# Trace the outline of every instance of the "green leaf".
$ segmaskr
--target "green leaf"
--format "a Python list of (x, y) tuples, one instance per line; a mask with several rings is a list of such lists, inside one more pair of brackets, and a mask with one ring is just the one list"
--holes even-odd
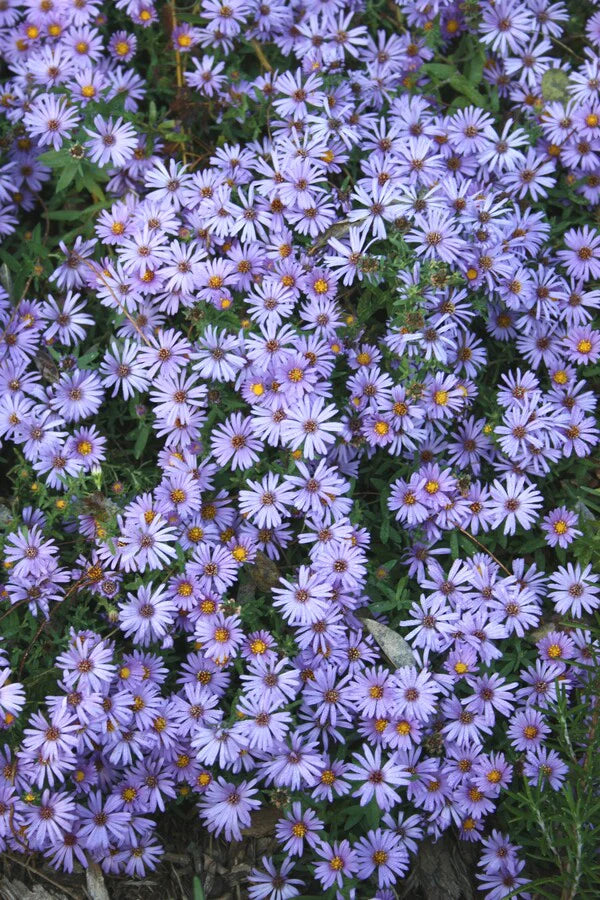
[(464, 96), (473, 104), (479, 107), (485, 108), (489, 108), (489, 104), (488, 99), (475, 88), (464, 75), (458, 72), (454, 71), (448, 79), (449, 83), (456, 91)]
[(55, 192), (60, 192), (66, 189), (76, 176), (79, 170), (79, 162), (74, 160), (69, 160), (64, 167), (56, 184)]
[(358, 806), (354, 806), (349, 808), (348, 808), (344, 826), (345, 830), (347, 831), (354, 827), (359, 822), (365, 818), (365, 811), (364, 807)]
[(84, 217), (90, 217), (103, 208), (105, 204), (101, 202), (98, 202), (90, 206), (86, 206), (85, 210), (79, 209), (64, 209), (49, 211), (47, 215), (48, 219), (58, 221), (79, 221)]
[(48, 151), (38, 156), (38, 160), (42, 163), (52, 168), (62, 168), (71, 157), (66, 149), (62, 149), (57, 151), (55, 150)]
[(134, 455), (135, 459), (140, 459), (146, 445), (152, 429), (150, 425), (144, 423), (140, 425), (134, 447)]
[(199, 877), (195, 874), (193, 881), (193, 900), (205, 900), (205, 896), (202, 884)]

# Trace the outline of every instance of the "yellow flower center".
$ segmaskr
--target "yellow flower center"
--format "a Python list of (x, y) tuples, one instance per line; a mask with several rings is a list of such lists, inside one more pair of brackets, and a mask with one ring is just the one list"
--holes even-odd
[(85, 456), (89, 455), (92, 451), (92, 443), (86, 440), (81, 440), (77, 445), (77, 450), (79, 454)]

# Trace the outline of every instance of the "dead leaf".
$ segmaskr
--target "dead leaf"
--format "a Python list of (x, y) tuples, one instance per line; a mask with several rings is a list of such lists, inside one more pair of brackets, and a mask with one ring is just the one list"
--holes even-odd
[(396, 632), (387, 626), (373, 619), (367, 618), (362, 620), (366, 628), (378, 644), (383, 652), (388, 658), (391, 664), (396, 668), (415, 665), (415, 659), (410, 646), (404, 638)]

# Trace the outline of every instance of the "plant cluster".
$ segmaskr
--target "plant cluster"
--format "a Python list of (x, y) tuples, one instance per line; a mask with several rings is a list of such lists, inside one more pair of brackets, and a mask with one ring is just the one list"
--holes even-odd
[(0, 5), (0, 41), (3, 57), (0, 192), (0, 434), (8, 476), (0, 524), (5, 577), (2, 587), (0, 842), (13, 853), (37, 852), (64, 871), (96, 860), (106, 873), (143, 876), (160, 864), (157, 825), (175, 804), (194, 808), (209, 833), (238, 841), (261, 806), (278, 808), (277, 853), (248, 879), (251, 900), (317, 896), (392, 899), (422, 841), (451, 830), (481, 848), (478, 882), (485, 897), (592, 896), (597, 878), (598, 775), (598, 496), (593, 458), (600, 437), (596, 417), (600, 348), (600, 234), (589, 215), (600, 196), (600, 13), (550, 0), (455, 2), (335, 0), (202, 0), (187, 8), (129, 0), (101, 6), (94, 0), (8, 0)]

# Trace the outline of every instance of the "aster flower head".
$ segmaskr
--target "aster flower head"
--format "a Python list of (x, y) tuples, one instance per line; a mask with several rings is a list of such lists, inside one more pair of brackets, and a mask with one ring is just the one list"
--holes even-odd
[(273, 528), (282, 523), (284, 518), (288, 513), (287, 507), (292, 503), (292, 488), (282, 483), (280, 477), (274, 473), (270, 473), (259, 482), (251, 480), (246, 481), (250, 488), (240, 491), (239, 498), (241, 512), (249, 516), (259, 528)]
[(279, 821), (276, 827), (276, 836), (279, 843), (283, 845), (283, 849), (292, 856), (302, 856), (305, 848), (305, 842), (312, 848), (316, 847), (319, 840), (317, 836), (323, 827), (323, 823), (310, 808), (303, 810), (300, 802), (295, 802), (285, 817)]
[(576, 538), (580, 536), (582, 532), (575, 526), (579, 523), (577, 514), (563, 506), (553, 510), (545, 516), (542, 522), (542, 527), (545, 532), (545, 540), (550, 547), (559, 546), (564, 549)]
[(255, 797), (258, 792), (253, 781), (242, 781), (238, 784), (230, 783), (220, 776), (210, 783), (199, 804), (200, 817), (212, 833), (219, 836), (222, 832), (226, 840), (242, 840), (241, 828), (249, 825), (252, 811), (259, 808), (261, 804)]
[(386, 811), (401, 800), (396, 788), (406, 783), (409, 779), (408, 774), (391, 759), (382, 762), (381, 748), (377, 747), (372, 751), (369, 747), (365, 747), (363, 753), (354, 755), (355, 762), (348, 767), (346, 777), (351, 780), (362, 782), (353, 795), (360, 798), (360, 805), (366, 805), (374, 796), (379, 808)]
[(549, 596), (559, 614), (580, 618), (584, 612), (589, 614), (595, 610), (600, 604), (598, 596), (600, 589), (597, 585), (599, 576), (592, 572), (591, 564), (583, 568), (578, 564), (574, 565), (569, 562), (565, 567), (559, 566), (557, 570), (551, 577), (549, 587)]
[(345, 877), (350, 877), (356, 872), (357, 866), (356, 854), (346, 839), (331, 845), (324, 842), (318, 848), (318, 855), (323, 861), (316, 864), (314, 868), (315, 876), (325, 890), (334, 884), (341, 888)]
[(41, 145), (50, 145), (57, 151), (62, 145), (65, 139), (70, 137), (80, 118), (75, 107), (69, 105), (67, 99), (53, 94), (40, 94), (32, 103), (30, 111), (25, 114), (24, 123), (30, 134), (38, 139)]
[(299, 888), (305, 883), (300, 879), (289, 877), (294, 865), (294, 859), (285, 859), (280, 868), (276, 867), (272, 859), (265, 856), (262, 860), (263, 869), (253, 868), (248, 878), (249, 886), (248, 895), (251, 900), (286, 900), (293, 897), (298, 896), (300, 892)]
[(107, 165), (124, 166), (133, 155), (137, 141), (137, 136), (132, 126), (120, 117), (113, 121), (112, 116), (105, 119), (100, 115), (96, 115), (93, 121), (95, 130), (85, 129), (90, 139), (85, 143), (89, 150), (90, 159), (102, 167)]
[(165, 595), (165, 585), (160, 585), (155, 589), (151, 581), (148, 585), (142, 585), (135, 594), (131, 593), (127, 595), (127, 602), (123, 602), (120, 606), (120, 615), (121, 627), (125, 634), (132, 637), (133, 641), (142, 646), (146, 646), (153, 642), (164, 639), (173, 620), (176, 608), (173, 600)]

